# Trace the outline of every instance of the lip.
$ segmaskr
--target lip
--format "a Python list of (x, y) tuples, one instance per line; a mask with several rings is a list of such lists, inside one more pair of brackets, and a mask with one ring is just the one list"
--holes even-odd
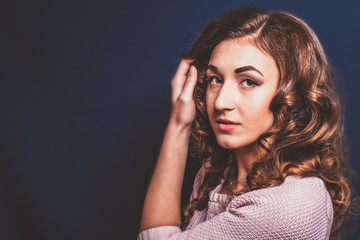
[(217, 123), (221, 123), (232, 124), (239, 124), (229, 119), (221, 118), (220, 118), (216, 120)]
[(227, 131), (227, 132), (232, 130), (238, 126), (240, 124), (235, 122), (234, 122), (228, 119), (218, 119), (216, 120), (219, 130), (223, 131)]

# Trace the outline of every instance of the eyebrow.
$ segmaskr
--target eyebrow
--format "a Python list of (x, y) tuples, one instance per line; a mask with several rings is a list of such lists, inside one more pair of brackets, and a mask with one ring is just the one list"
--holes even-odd
[[(263, 75), (259, 70), (254, 67), (250, 65), (246, 66), (245, 66), (235, 69), (235, 73), (239, 73), (249, 71), (254, 71), (258, 72), (262, 77)], [(210, 65), (207, 66), (207, 69), (209, 69), (216, 73), (218, 73), (218, 68), (215, 66), (210, 64)]]

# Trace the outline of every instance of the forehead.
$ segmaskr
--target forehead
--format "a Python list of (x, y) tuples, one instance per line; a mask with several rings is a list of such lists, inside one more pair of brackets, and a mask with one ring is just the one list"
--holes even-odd
[(237, 68), (250, 65), (258, 69), (265, 74), (278, 74), (278, 69), (276, 64), (273, 58), (259, 49), (255, 46), (251, 44), (247, 41), (236, 39), (226, 39), (221, 42), (214, 48), (212, 52), (209, 60), (209, 64), (216, 66), (219, 70), (226, 71), (232, 71)]

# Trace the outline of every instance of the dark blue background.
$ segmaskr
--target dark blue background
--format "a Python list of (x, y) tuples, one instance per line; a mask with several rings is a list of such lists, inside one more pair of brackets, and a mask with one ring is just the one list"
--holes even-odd
[[(138, 230), (143, 198), (155, 163), (170, 110), (170, 81), (177, 67), (183, 52), (189, 49), (204, 25), (220, 14), (233, 8), (248, 6), (264, 8), (270, 10), (288, 10), (305, 19), (318, 35), (331, 62), (344, 82), (346, 105), (346, 130), (350, 145), (350, 162), (355, 172), (360, 173), (359, 122), (360, 81), (359, 77), (360, 63), (360, 5), (359, 1), (289, 1), (285, 0), (201, 1), (54, 1), (28, 1), (8, 0), (0, 3), (0, 205), (0, 239), (134, 239)], [(188, 198), (193, 175), (198, 165), (190, 159), (185, 186), (184, 200)], [(360, 233), (357, 228), (345, 239), (355, 239)]]

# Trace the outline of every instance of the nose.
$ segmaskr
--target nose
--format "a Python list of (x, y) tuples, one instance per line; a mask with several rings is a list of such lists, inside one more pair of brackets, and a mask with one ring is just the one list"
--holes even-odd
[(234, 87), (230, 84), (226, 84), (226, 82), (225, 82), (218, 93), (217, 97), (215, 101), (215, 108), (218, 110), (223, 110), (221, 111), (228, 110), (233, 110), (235, 107), (235, 93), (236, 91)]

